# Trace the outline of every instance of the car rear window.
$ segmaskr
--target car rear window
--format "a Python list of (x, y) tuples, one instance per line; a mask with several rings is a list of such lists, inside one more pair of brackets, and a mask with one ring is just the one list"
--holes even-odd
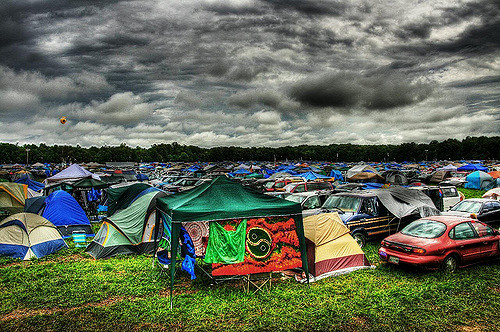
[(406, 226), (400, 233), (410, 236), (418, 237), (423, 238), (436, 238), (444, 234), (446, 229), (446, 225), (440, 222), (425, 219), (421, 219), (413, 222)]

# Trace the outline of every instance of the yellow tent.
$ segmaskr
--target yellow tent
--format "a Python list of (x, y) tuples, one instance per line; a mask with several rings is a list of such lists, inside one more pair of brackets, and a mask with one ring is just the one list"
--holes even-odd
[(344, 224), (337, 213), (324, 213), (304, 218), (304, 231), (306, 239), (307, 253), (309, 270), (313, 277), (312, 281), (318, 280), (326, 277), (350, 272), (358, 269), (370, 267), (371, 266), (362, 250), (350, 234), (348, 229)]
[(0, 214), (5, 215), (9, 215), (15, 213), (22, 212), (24, 208), (25, 201), (28, 197), (28, 186), (23, 184), (5, 182), (0, 184)]

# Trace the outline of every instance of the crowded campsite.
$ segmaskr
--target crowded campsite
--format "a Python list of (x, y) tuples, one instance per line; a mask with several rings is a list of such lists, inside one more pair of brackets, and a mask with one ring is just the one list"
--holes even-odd
[[(59, 285), (56, 294), (33, 280), (38, 289), (31, 312), (16, 309), (23, 295), (20, 288), (2, 289), (4, 322), (9, 322), (9, 315), (22, 315), (28, 320), (55, 312), (68, 316), (73, 308), (107, 308), (106, 300), (121, 307), (127, 305), (163, 306), (167, 316), (193, 317), (186, 313), (201, 301), (221, 306), (236, 304), (237, 308), (245, 308), (240, 300), (270, 311), (275, 301), (327, 301), (341, 298), (378, 307), (391, 300), (391, 294), (399, 294), (407, 301), (443, 301), (450, 296), (455, 297), (454, 311), (461, 306), (462, 288), (479, 268), (485, 276), (485, 295), (480, 300), (498, 298), (498, 267), (500, 235), (499, 164), (491, 161), (448, 161), (355, 163), (301, 161), (295, 162), (222, 162), (116, 163), (4, 165), (0, 189), (0, 267), (3, 285), (8, 285), (20, 278), (31, 279), (38, 270)], [(473, 256), (460, 249), (475, 237), (489, 244), (489, 253)], [(333, 306), (351, 318), (352, 304), (341, 310), (336, 301)], [(167, 324), (189, 325), (188, 321), (167, 320)], [(390, 311), (381, 315), (405, 323)], [(451, 231), (441, 240), (446, 225)], [(205, 330), (209, 325), (194, 318)], [(47, 310), (40, 307), (43, 303), (55, 308)], [(408, 310), (407, 303), (397, 300), (400, 305)], [(304, 317), (313, 318), (315, 314), (307, 312)], [(428, 283), (427, 288), (421, 289), (420, 283)], [(233, 320), (236, 312), (229, 310)]]

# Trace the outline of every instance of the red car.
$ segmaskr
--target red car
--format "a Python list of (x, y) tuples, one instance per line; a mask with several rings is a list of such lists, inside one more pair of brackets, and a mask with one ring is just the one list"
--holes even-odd
[(471, 218), (444, 216), (433, 216), (416, 220), (406, 226), (403, 230), (384, 239), (379, 250), (379, 255), (382, 260), (392, 264), (411, 265), (434, 269), (440, 268), (449, 272), (454, 272), (458, 266), (466, 266), (477, 262), (500, 257), (500, 232), (483, 223)]

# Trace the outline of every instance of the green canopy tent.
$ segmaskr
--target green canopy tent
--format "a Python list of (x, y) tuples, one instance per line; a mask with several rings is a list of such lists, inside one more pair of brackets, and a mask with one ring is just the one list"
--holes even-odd
[[(186, 222), (192, 222), (207, 221), (212, 222), (248, 218), (288, 217), (292, 217), (300, 251), (300, 262), (308, 277), (307, 259), (301, 205), (297, 203), (266, 195), (245, 187), (222, 176), (191, 190), (163, 197), (157, 199), (157, 210), (156, 219), (157, 225), (154, 229), (159, 230), (160, 213), (171, 222), (170, 273), (171, 308), (176, 258), (177, 256), (181, 223)], [(155, 234), (155, 243), (159, 235)]]
[(72, 187), (76, 189), (88, 189), (92, 188), (97, 189), (103, 189), (108, 187), (110, 185), (107, 183), (96, 179), (90, 178), (85, 178), (80, 180), (73, 183)]

